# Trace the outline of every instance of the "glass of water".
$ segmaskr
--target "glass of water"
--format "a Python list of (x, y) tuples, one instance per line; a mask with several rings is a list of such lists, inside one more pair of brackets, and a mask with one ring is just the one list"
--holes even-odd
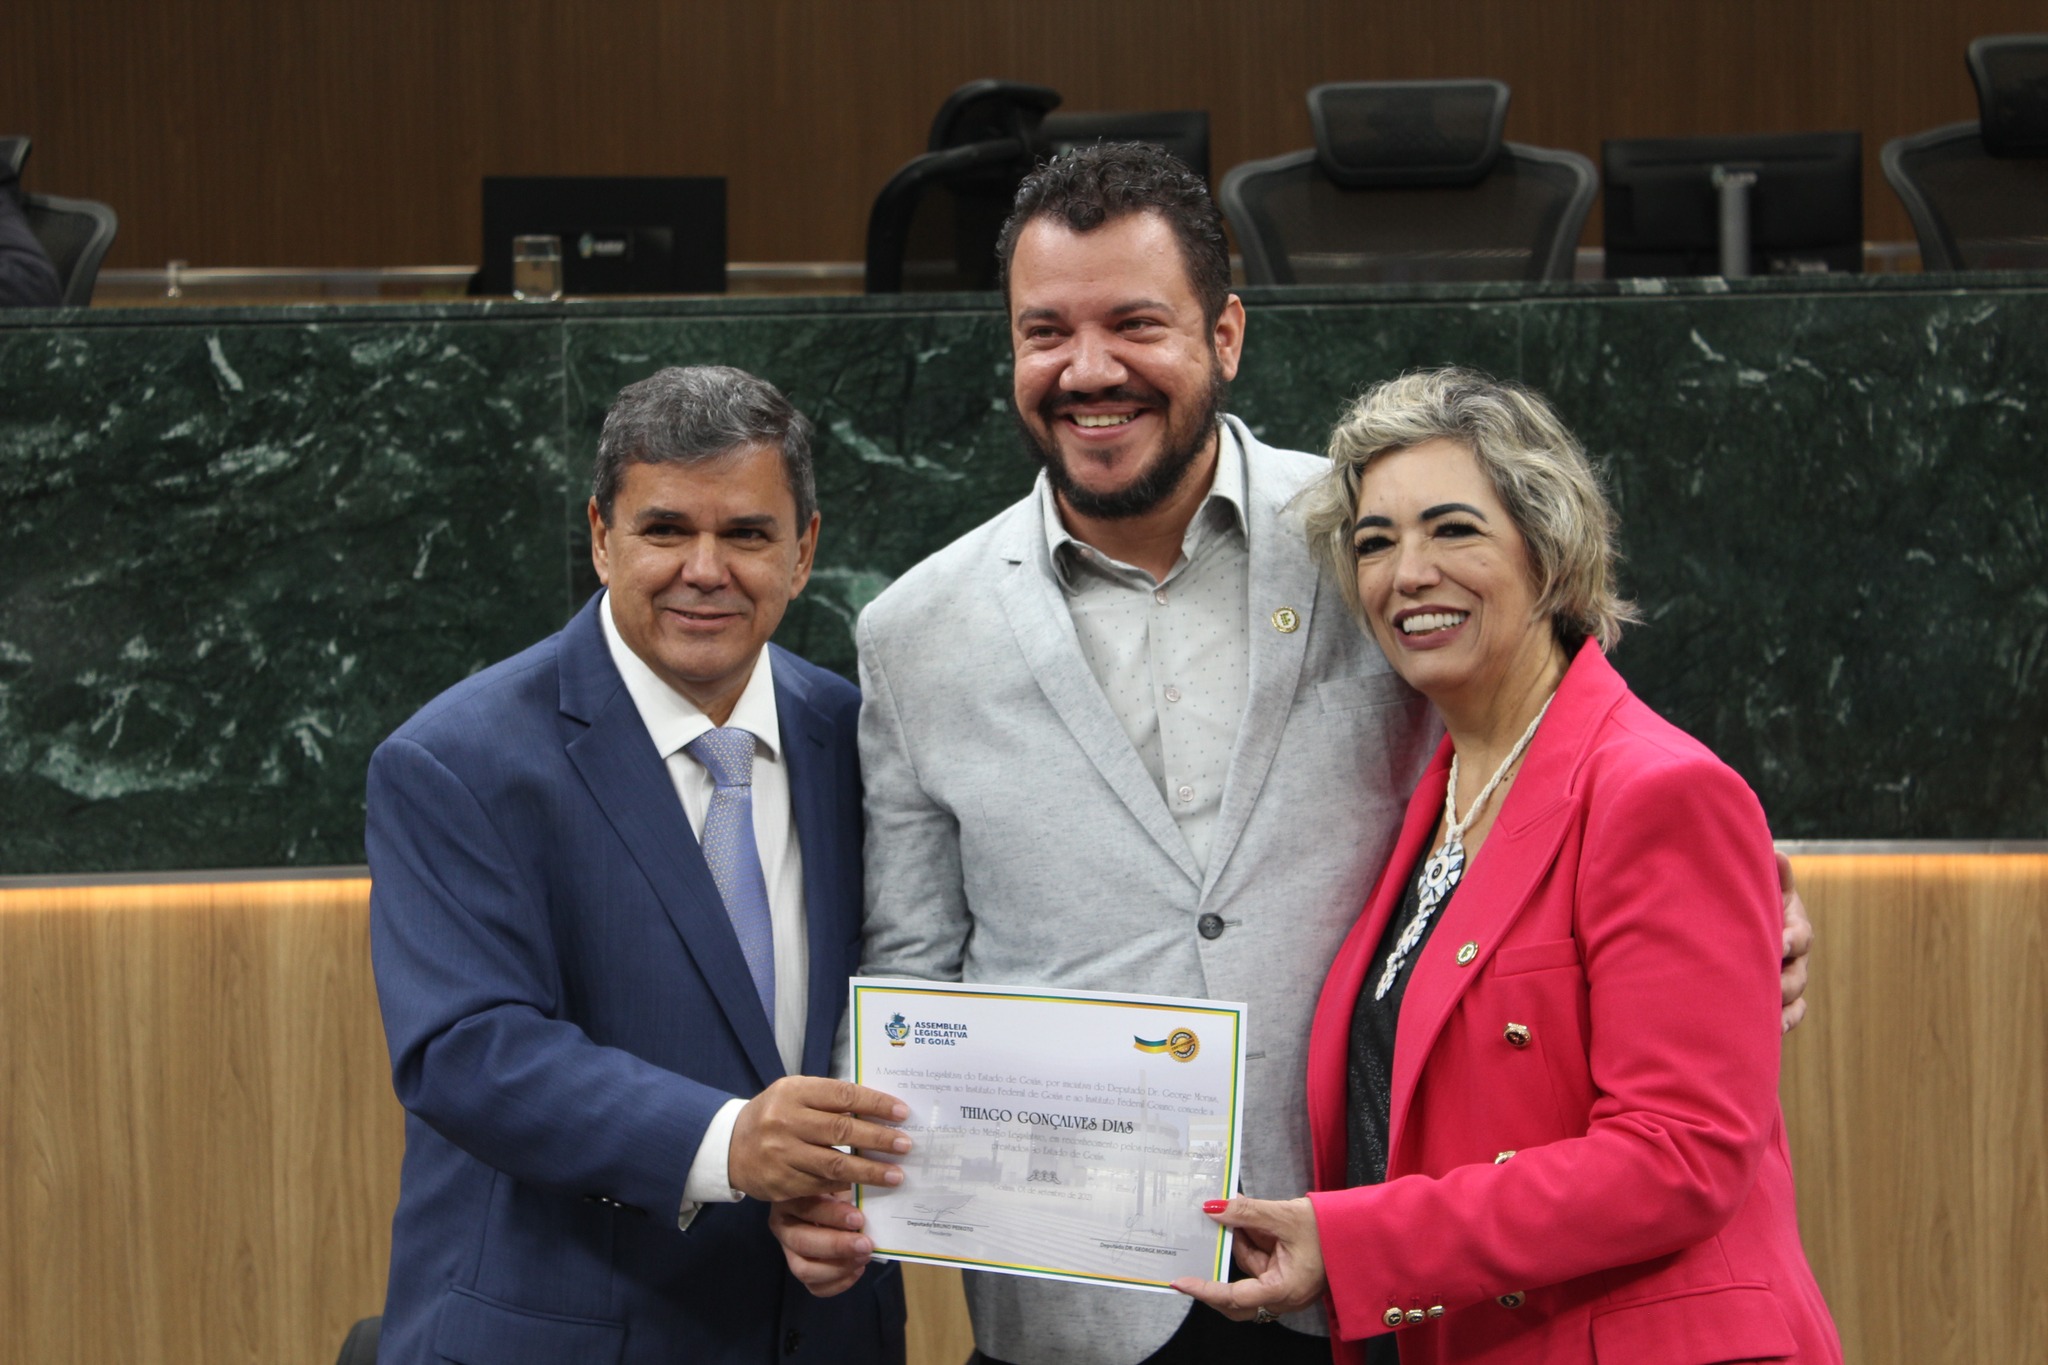
[(556, 301), (563, 296), (562, 258), (560, 237), (553, 235), (515, 235), (512, 250), (512, 288), (515, 299), (529, 301)]

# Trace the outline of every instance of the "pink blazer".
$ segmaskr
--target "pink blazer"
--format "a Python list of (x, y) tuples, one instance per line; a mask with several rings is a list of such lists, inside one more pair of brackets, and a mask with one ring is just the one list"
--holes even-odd
[(1348, 1042), (1355, 1004), (1375, 965), (1370, 960), (1442, 807), (1450, 756), (1447, 742), (1415, 791), (1396, 850), (1327, 977), (1313, 1027), (1307, 1076), (1318, 1216), (1337, 1360), (1363, 1360), (1361, 1339), (1399, 1327), (1403, 1365), (1458, 1362), (1840, 1362), (1840, 1343), (1800, 1245), (1789, 1157), (1778, 1099), (1781, 906), (1766, 819), (1747, 785), (1703, 746), (1647, 709), (1590, 643), (1575, 658), (1489, 835), (1414, 968), (1401, 1011), (1393, 1071), (1388, 1182), (1345, 1189)]

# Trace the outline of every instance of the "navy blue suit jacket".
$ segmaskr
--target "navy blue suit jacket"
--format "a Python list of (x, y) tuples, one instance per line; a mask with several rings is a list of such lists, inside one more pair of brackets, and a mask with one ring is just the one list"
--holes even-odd
[[(757, 1201), (705, 1206), (686, 1233), (676, 1226), (685, 1177), (709, 1120), (730, 1096), (751, 1097), (783, 1073), (768, 1018), (670, 778), (607, 650), (595, 598), (557, 635), (443, 693), (378, 747), (369, 768), (367, 825), (373, 958), (397, 1093), (407, 1112), (407, 1138), (380, 1352), (383, 1365), (419, 1362), (747, 1362), (901, 1360), (903, 1315), (900, 1276), (879, 1264), (846, 1296), (814, 1300), (789, 1274)], [(804, 872), (810, 977), (803, 1070), (824, 1074), (860, 947), (862, 812), (855, 740), (857, 689), (778, 649), (773, 657), (776, 701)]]

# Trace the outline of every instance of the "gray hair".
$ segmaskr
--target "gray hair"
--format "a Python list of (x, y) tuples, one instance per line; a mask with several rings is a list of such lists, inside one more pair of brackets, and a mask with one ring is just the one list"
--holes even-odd
[(621, 390), (604, 419), (594, 467), (593, 492), (603, 523), (611, 525), (615, 497), (626, 466), (635, 463), (694, 464), (716, 460), (749, 446), (766, 445), (778, 451), (795, 505), (799, 534), (817, 510), (809, 421), (770, 383), (744, 371), (726, 366), (667, 367)]
[(1309, 548), (1321, 567), (1335, 579), (1354, 615), (1361, 614), (1352, 536), (1363, 472), (1379, 458), (1436, 439), (1448, 439), (1471, 451), (1528, 546), (1538, 592), (1538, 612), (1548, 615), (1559, 640), (1569, 648), (1590, 637), (1609, 650), (1618, 642), (1623, 624), (1642, 619), (1633, 604), (1617, 595), (1616, 518), (1586, 454), (1539, 393), (1459, 366), (1412, 372), (1374, 386), (1348, 408), (1329, 439), (1330, 471), (1302, 494)]

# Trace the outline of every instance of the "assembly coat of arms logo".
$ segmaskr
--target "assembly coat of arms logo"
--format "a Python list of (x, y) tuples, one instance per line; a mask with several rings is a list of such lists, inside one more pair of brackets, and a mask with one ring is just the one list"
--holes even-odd
[(909, 1037), (911, 1030), (902, 1013), (896, 1012), (885, 1025), (885, 1032), (891, 1045), (900, 1047), (905, 1045)]

